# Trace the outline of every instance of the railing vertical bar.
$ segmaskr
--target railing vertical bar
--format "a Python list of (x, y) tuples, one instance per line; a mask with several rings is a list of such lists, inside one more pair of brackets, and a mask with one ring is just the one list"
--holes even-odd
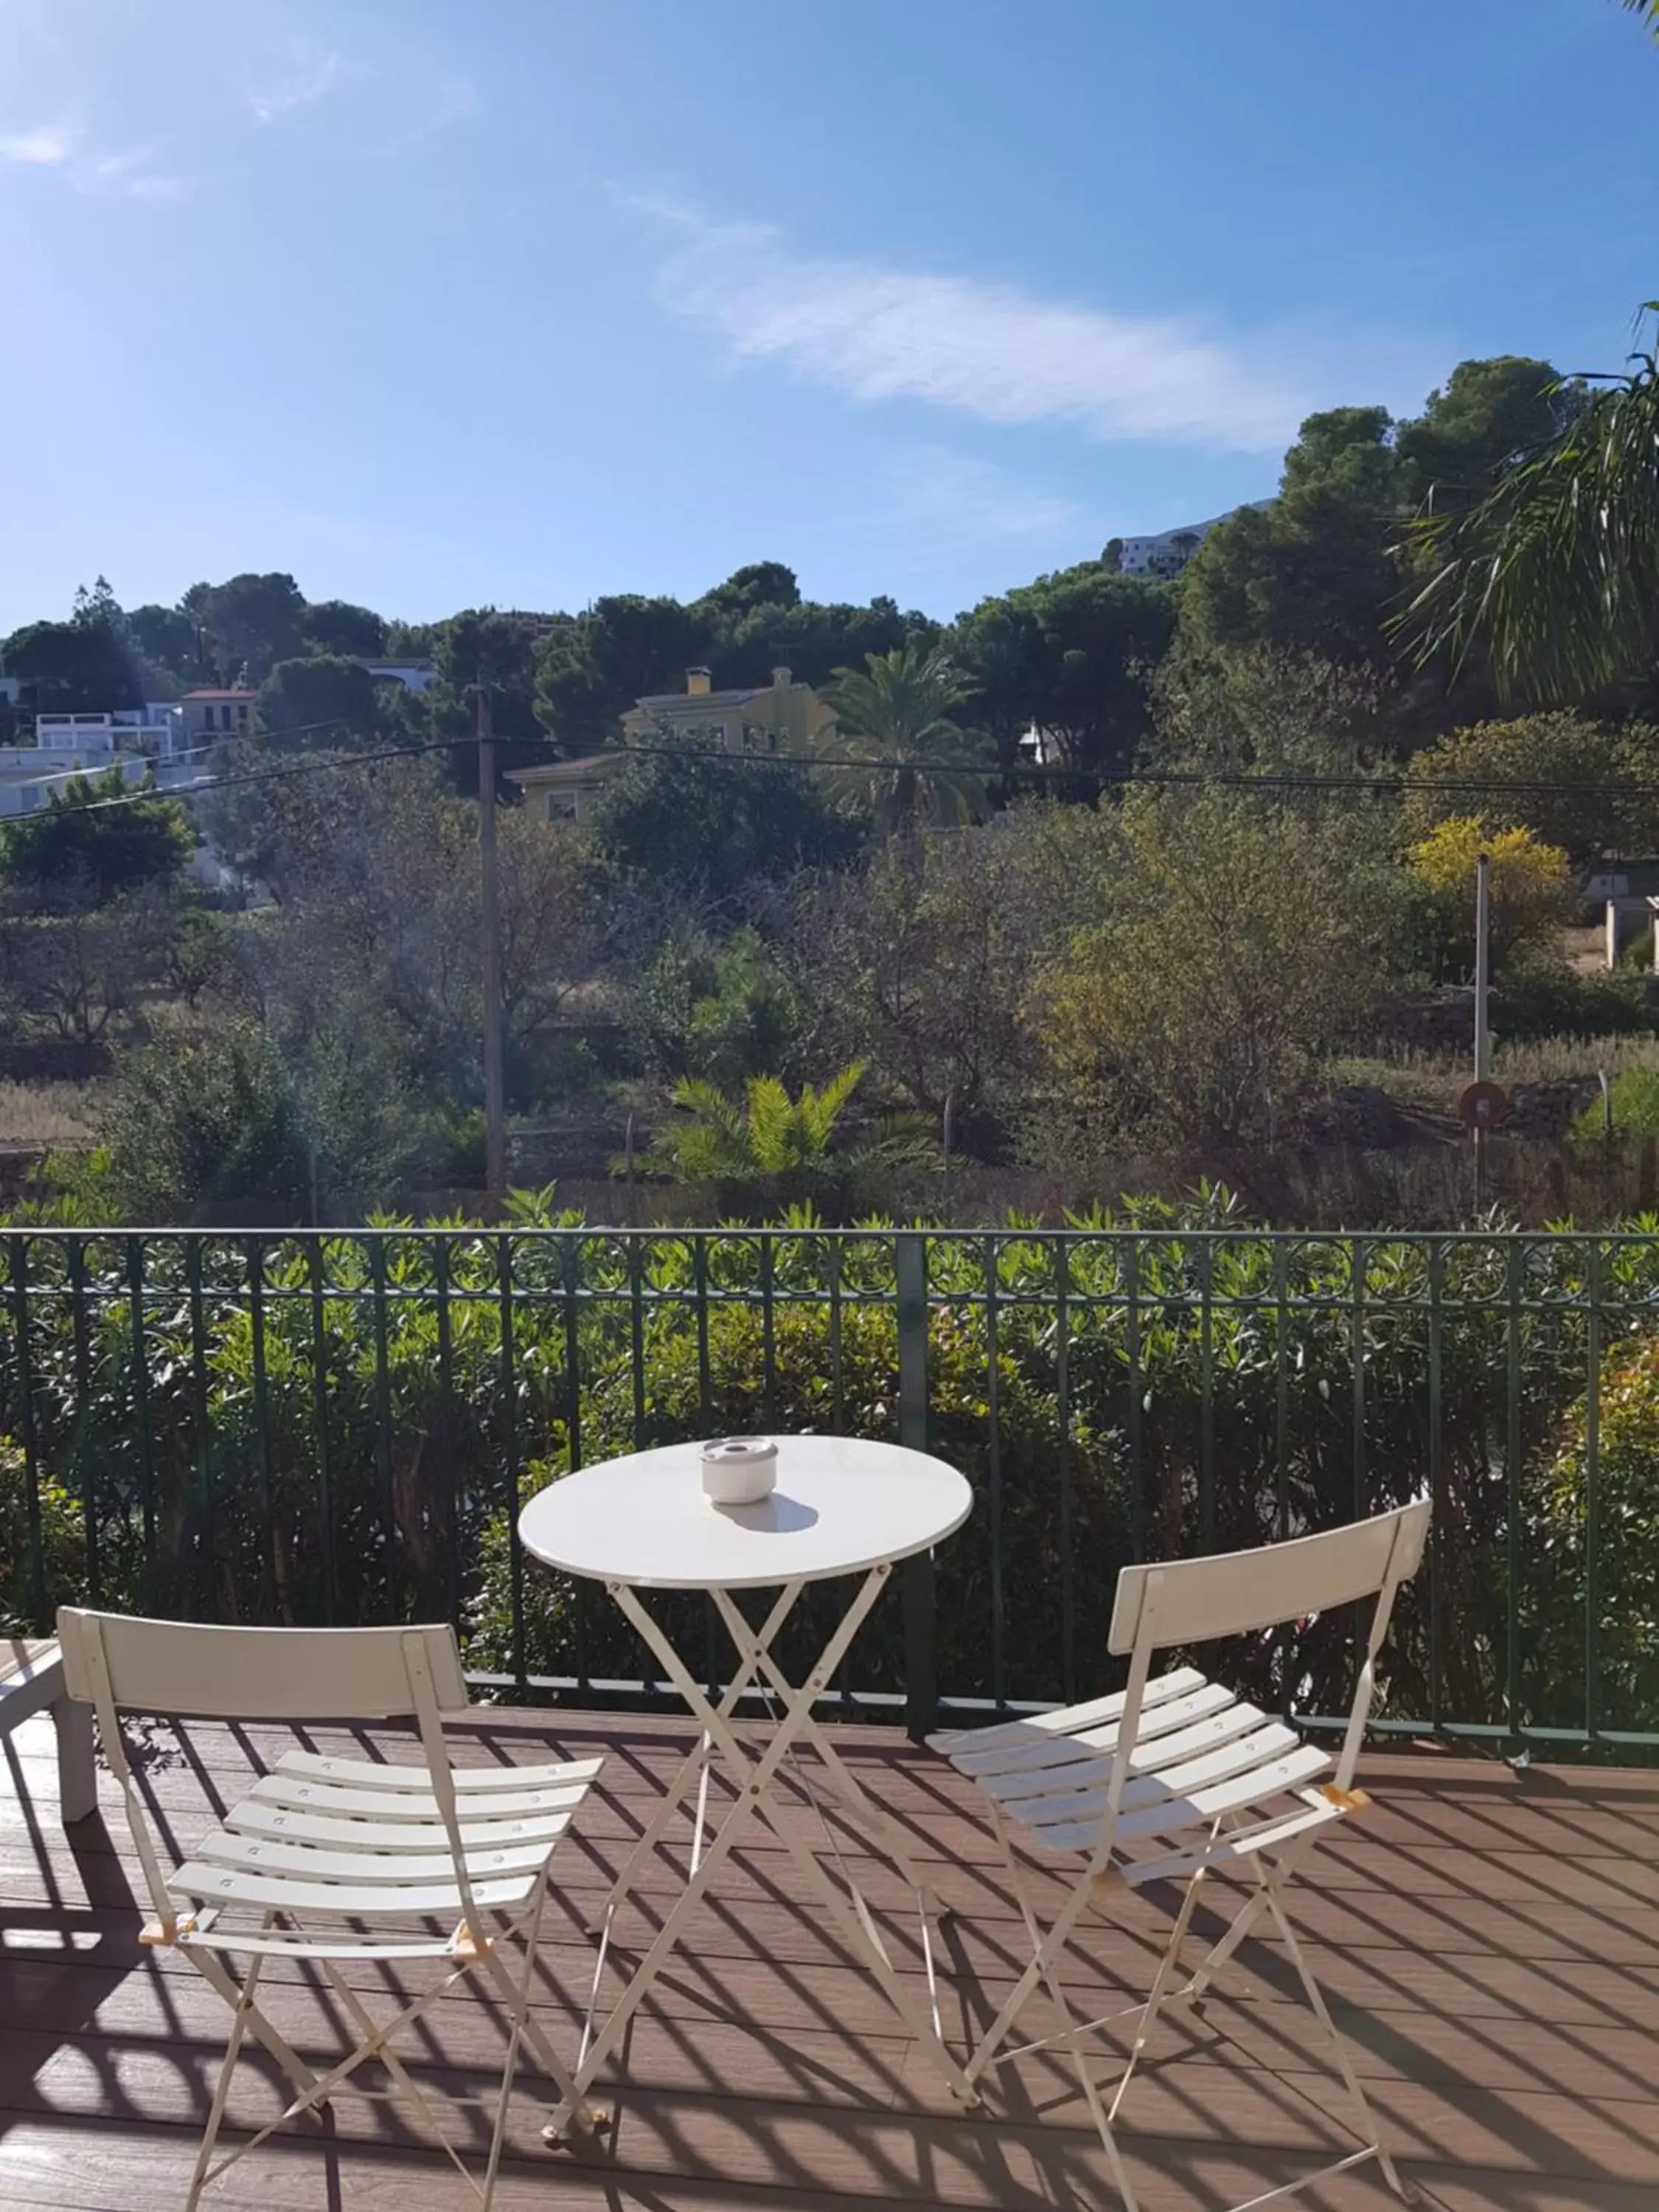
[[(927, 1250), (924, 1237), (914, 1231), (899, 1231), (893, 1243), (898, 1358), (898, 1441), (908, 1449), (925, 1452), (928, 1441)], [(931, 1551), (906, 1560), (902, 1573), (907, 1729), (919, 1741), (934, 1727), (938, 1702), (938, 1667), (935, 1567)]]
[(1599, 1579), (1600, 1519), (1600, 1397), (1601, 1357), (1601, 1246), (1600, 1238), (1591, 1236), (1587, 1249), (1587, 1291), (1585, 1452), (1586, 1456), (1584, 1558), (1584, 1726), (1587, 1742), (1595, 1745), (1600, 1726)]
[(1130, 1533), (1133, 1559), (1139, 1563), (1147, 1557), (1148, 1508), (1144, 1488), (1142, 1428), (1144, 1390), (1141, 1370), (1140, 1241), (1132, 1236), (1124, 1245), (1125, 1348), (1127, 1378), (1126, 1426)]
[(1055, 1361), (1058, 1434), (1056, 1444), (1060, 1500), (1061, 1676), (1063, 1701), (1070, 1703), (1077, 1698), (1076, 1648), (1075, 1502), (1071, 1443), (1070, 1364), (1070, 1247), (1062, 1238), (1053, 1244), (1055, 1279)]
[[(1273, 1307), (1275, 1540), (1284, 1541), (1290, 1534), (1288, 1466), (1289, 1390), (1288, 1342), (1290, 1319), (1285, 1239), (1274, 1236), (1271, 1247)], [(1296, 1684), (1290, 1659), (1294, 1649), (1294, 1632), (1281, 1624), (1273, 1631), (1273, 1669), (1279, 1683), (1281, 1712), (1287, 1726), (1291, 1722)]]
[(1440, 1553), (1443, 1522), (1443, 1348), (1444, 1248), (1438, 1238), (1428, 1240), (1429, 1342), (1428, 1410), (1428, 1450), (1431, 1516), (1428, 1548), (1428, 1597), (1430, 1641), (1430, 1697), (1431, 1725), (1438, 1730), (1443, 1717), (1442, 1640)]
[(760, 1234), (759, 1252), (763, 1354), (763, 1427), (769, 1431), (777, 1421), (777, 1390), (775, 1304), (775, 1254), (772, 1233), (763, 1230)]
[(1520, 1545), (1522, 1431), (1522, 1249), (1511, 1239), (1506, 1253), (1506, 1286), (1507, 1295), (1505, 1377), (1506, 1415), (1505, 1456), (1506, 1591), (1504, 1714), (1516, 1742), (1519, 1741), (1522, 1711), (1519, 1583), (1521, 1571)]
[(705, 1437), (710, 1434), (713, 1424), (713, 1401), (709, 1333), (709, 1295), (707, 1237), (698, 1233), (693, 1239), (692, 1262), (698, 1376), (699, 1424)]
[(190, 1321), (191, 1404), (196, 1440), (195, 1462), (204, 1591), (200, 1601), (210, 1619), (218, 1615), (217, 1507), (216, 1472), (207, 1364), (207, 1329), (203, 1276), (203, 1240), (191, 1235), (185, 1240), (185, 1261)]
[(829, 1319), (832, 1426), (839, 1433), (844, 1425), (842, 1334), (842, 1250), (839, 1243), (831, 1247), (830, 1260), (830, 1304)]
[(516, 1680), (523, 1685), (528, 1673), (526, 1648), (524, 1559), (519, 1527), (520, 1489), (517, 1401), (519, 1382), (514, 1330), (514, 1266), (512, 1237), (504, 1231), (496, 1237), (501, 1413), (502, 1433), (502, 1498), (506, 1513), (508, 1544), (513, 1669)]
[(985, 1326), (987, 1360), (987, 1433), (988, 1505), (991, 1607), (991, 1694), (999, 1708), (1006, 1705), (1005, 1577), (1003, 1552), (1003, 1490), (1000, 1456), (1000, 1420), (999, 1306), (1000, 1261), (997, 1238), (988, 1235), (984, 1242)]
[[(707, 1237), (698, 1233), (690, 1238), (694, 1320), (697, 1351), (699, 1429), (702, 1437), (709, 1438), (713, 1432), (713, 1403), (709, 1342)], [(705, 1593), (701, 1607), (704, 1686), (712, 1701), (720, 1685), (720, 1620), (712, 1595)]]
[[(566, 1422), (568, 1470), (573, 1473), (582, 1464), (581, 1448), (582, 1418), (580, 1329), (580, 1249), (574, 1235), (563, 1237), (560, 1249), (563, 1289), (563, 1346)], [(587, 1695), (591, 1684), (589, 1586), (584, 1579), (574, 1584), (574, 1659), (579, 1695)]]
[(387, 1619), (397, 1618), (395, 1592), (397, 1567), (395, 1514), (392, 1453), (386, 1239), (383, 1233), (375, 1232), (369, 1242), (374, 1340), (375, 1448)]
[(33, 1395), (31, 1324), (27, 1285), (27, 1238), (21, 1234), (11, 1237), (10, 1270), (17, 1382), (17, 1417), (24, 1466), (31, 1616), (36, 1633), (43, 1635), (49, 1632), (48, 1596), (40, 1486), (39, 1443)]
[(1288, 1468), (1289, 1459), (1289, 1376), (1288, 1347), (1290, 1310), (1285, 1241), (1276, 1237), (1272, 1246), (1275, 1312), (1275, 1534), (1278, 1540), (1285, 1541), (1290, 1535)]
[(262, 1549), (266, 1620), (276, 1622), (279, 1580), (277, 1566), (278, 1534), (276, 1523), (267, 1379), (263, 1240), (256, 1237), (246, 1240), (245, 1250), (249, 1278), (249, 1312), (254, 1417), (258, 1441), (258, 1461), (264, 1540)]
[(627, 1247), (629, 1303), (629, 1334), (631, 1372), (633, 1445), (635, 1451), (644, 1449), (647, 1443), (645, 1365), (643, 1259), (641, 1240), (637, 1235), (629, 1237)]
[(67, 1255), (76, 1399), (74, 1428), (77, 1487), (82, 1504), (88, 1603), (94, 1607), (100, 1605), (102, 1589), (99, 1480), (100, 1452), (94, 1446), (90, 1347), (87, 1308), (87, 1266), (85, 1241), (78, 1237), (70, 1238)]
[(315, 1236), (308, 1241), (307, 1265), (312, 1345), (313, 1417), (313, 1447), (316, 1454), (317, 1503), (324, 1589), (324, 1617), (327, 1626), (337, 1621), (338, 1603), (334, 1516), (329, 1454), (328, 1413), (330, 1400), (323, 1239)]
[(143, 1586), (146, 1611), (157, 1610), (156, 1504), (145, 1308), (144, 1253), (143, 1238), (134, 1235), (127, 1239), (128, 1280), (132, 1350), (135, 1426), (141, 1480), (143, 1548)]
[(1216, 1549), (1217, 1506), (1215, 1477), (1214, 1362), (1212, 1292), (1213, 1287), (1213, 1246), (1207, 1237), (1199, 1243), (1200, 1308), (1200, 1550), (1207, 1555)]
[(1367, 1334), (1366, 1305), (1369, 1281), (1369, 1248), (1364, 1237), (1355, 1237), (1351, 1249), (1352, 1291), (1351, 1346), (1352, 1408), (1352, 1515), (1356, 1521), (1365, 1517), (1367, 1480)]
[(453, 1315), (451, 1310), (450, 1239), (447, 1232), (435, 1231), (431, 1243), (438, 1360), (436, 1443), (442, 1462), (436, 1477), (442, 1488), (445, 1516), (447, 1607), (448, 1620), (459, 1627), (462, 1605), (460, 1501), (459, 1472), (460, 1425), (454, 1388)]

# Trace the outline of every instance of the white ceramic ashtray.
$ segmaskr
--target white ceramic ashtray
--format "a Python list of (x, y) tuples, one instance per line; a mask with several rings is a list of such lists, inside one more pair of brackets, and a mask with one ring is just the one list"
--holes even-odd
[(752, 1437), (726, 1437), (703, 1443), (701, 1452), (702, 1488), (710, 1502), (719, 1507), (757, 1504), (772, 1493), (776, 1480), (777, 1448), (772, 1439)]

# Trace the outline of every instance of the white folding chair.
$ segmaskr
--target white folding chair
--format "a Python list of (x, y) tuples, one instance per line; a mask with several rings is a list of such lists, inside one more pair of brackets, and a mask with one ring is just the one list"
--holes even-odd
[[(965, 2064), (975, 2086), (989, 2069), (1042, 2048), (1070, 2044), (1080, 2084), (1127, 2212), (1138, 2205), (1114, 2132), (1125, 2094), (1164, 2004), (1179, 1996), (1198, 2001), (1264, 1914), (1276, 1929), (1354, 2108), (1364, 2148), (1233, 2209), (1243, 2212), (1374, 2158), (1396, 2194), (1407, 2194), (1285, 1908), (1284, 1892), (1320, 1832), (1368, 1802), (1352, 1784), (1375, 1686), (1376, 1667), (1398, 1589), (1419, 1566), (1431, 1510), (1426, 1499), (1346, 1528), (1243, 1553), (1123, 1570), (1108, 1640), (1112, 1653), (1130, 1656), (1123, 1692), (1028, 1720), (930, 1739), (986, 1796), (1031, 1947), (1031, 1960)], [(1154, 1655), (1267, 1630), (1373, 1597), (1376, 1601), (1343, 1741), (1336, 1756), (1188, 1665), (1151, 1679)], [(1101, 2019), (1079, 2021), (1062, 1986), (1060, 1965), (1085, 1910), (1108, 1905), (1115, 1887), (1180, 1881), (1186, 1888), (1147, 1999)], [(1181, 1989), (1174, 1988), (1180, 1948), (1206, 1873), (1231, 1867), (1255, 1882), (1227, 1930)], [(1080, 2039), (1113, 2021), (1139, 2014), (1132, 2049), (1107, 2102)], [(1045, 1930), (1032, 1907), (1023, 1860), (1070, 1876), (1066, 1899)], [(1008, 2048), (1014, 2023), (1041, 1982), (1061, 2021), (1058, 2033)]]
[[(569, 2073), (529, 2009), (535, 1954), (554, 1849), (600, 1771), (600, 1759), (533, 1766), (452, 1767), (441, 1717), (468, 1705), (456, 1639), (448, 1626), (271, 1630), (185, 1625), (65, 1608), (58, 1622), (70, 1696), (94, 1706), (154, 1908), (140, 1942), (188, 1959), (232, 2009), (231, 2030), (186, 2199), (192, 2212), (204, 2186), (295, 2116), (320, 2108), (362, 2064), (378, 2059), (398, 2100), (429, 2126), (489, 2212), (521, 2044), (527, 2044), (582, 2128), (602, 2117), (576, 2097)], [(289, 1751), (240, 1798), (184, 1863), (167, 1872), (122, 1742), (122, 1713), (248, 1721), (367, 1722), (414, 1717), (425, 1760), (396, 1765)], [(390, 2043), (466, 1974), (485, 1975), (506, 2010), (507, 2047), (483, 2183), (471, 2174)], [(317, 2072), (300, 2057), (256, 2002), (263, 1962), (278, 1955), (319, 1966), (362, 2039), (340, 2062)], [(295, 2092), (282, 2115), (215, 2162), (214, 2154), (240, 2047), (249, 2034), (264, 2046)], [(361, 1960), (443, 1961), (448, 1972), (383, 2021), (376, 2022), (343, 1969)], [(516, 1974), (501, 1948), (514, 1937), (524, 1946)], [(239, 1955), (248, 1961), (239, 1980), (226, 1961)]]

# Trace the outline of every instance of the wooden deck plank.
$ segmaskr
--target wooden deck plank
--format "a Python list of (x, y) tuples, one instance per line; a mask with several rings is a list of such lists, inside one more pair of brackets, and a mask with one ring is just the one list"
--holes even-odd
[[(1659, 2195), (1659, 1772), (1531, 1769), (1411, 1753), (1369, 1762), (1374, 1808), (1315, 1858), (1297, 1917), (1394, 2142), (1430, 2204), (1463, 2212), (1643, 2212)], [(1113, 2202), (1070, 2069), (1048, 2053), (1006, 2069), (987, 2116), (958, 2115), (879, 1994), (818, 1925), (784, 1850), (754, 1832), (630, 2037), (617, 2141), (597, 2168), (545, 2154), (535, 2136), (542, 2101), (521, 2091), (501, 2204), (649, 2212), (819, 2212), (896, 2201), (965, 2207)], [(27, 1723), (0, 1771), (0, 2203), (40, 2212), (138, 2212), (179, 2201), (224, 2025), (222, 2009), (184, 1964), (137, 1951), (139, 1872), (106, 1776), (103, 1816), (67, 1838), (55, 1823), (50, 1724)], [(1315, 2069), (1316, 2049), (1274, 1946), (1246, 1950), (1237, 1982), (1198, 2021), (1173, 2013), (1126, 2109), (1132, 2167), (1146, 2185), (1146, 2212), (1188, 2212), (1290, 2179), (1297, 2159), (1340, 2141), (1340, 2092)], [(536, 2003), (551, 2033), (573, 2045), (592, 1954), (585, 1931), (612, 1873), (692, 1739), (683, 1723), (629, 1716), (495, 1711), (465, 1728), (466, 1759), (524, 1762), (605, 1751), (605, 1776), (555, 1865), (563, 1883), (539, 1961)], [(1022, 1962), (1016, 1906), (969, 1795), (942, 1764), (878, 1729), (844, 1730), (852, 1768), (910, 1836), (948, 1902), (943, 1996), (948, 2033), (989, 2015)], [(332, 2158), (352, 2212), (433, 2212), (454, 2200), (453, 2172), (374, 2103), (339, 2099), (337, 2153), (317, 2139), (271, 2148), (238, 2170), (238, 2206), (322, 2207)], [(142, 1784), (181, 1848), (296, 1736), (291, 1730), (195, 1726), (155, 1735)], [(1144, 1989), (1165, 1920), (1158, 1900), (1133, 1899), (1112, 1923), (1091, 1922), (1074, 1948), (1079, 1998), (1103, 2008)], [(446, 2002), (418, 2070), (441, 2091), (485, 2087), (499, 2045), (487, 2005), (463, 1996)], [(270, 2011), (307, 2051), (334, 2048), (329, 2006), (298, 1966), (282, 1961), (268, 1975)], [(628, 1949), (649, 1940), (679, 1877), (668, 1852), (650, 1863), (620, 1933)], [(1370, 2212), (1390, 2201), (1373, 2177), (1356, 2174), (1309, 2197), (1329, 2212)], [(406, 1734), (313, 1729), (316, 1747), (411, 1759)], [(256, 2062), (239, 2076), (231, 2110), (243, 2121), (269, 2115), (273, 2085)], [(894, 1918), (895, 1955), (919, 1992), (921, 1960), (911, 1932)], [(867, 1875), (877, 1901), (899, 1907), (902, 1888), (882, 1872)], [(1219, 1926), (1229, 1893), (1218, 1883), (1206, 1912)], [(383, 1969), (358, 1965), (354, 1984), (383, 1985)]]

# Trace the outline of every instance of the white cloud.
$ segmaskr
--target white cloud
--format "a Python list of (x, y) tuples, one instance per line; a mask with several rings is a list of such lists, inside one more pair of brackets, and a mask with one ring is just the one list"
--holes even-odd
[(737, 361), (770, 361), (861, 402), (914, 398), (999, 423), (1074, 422), (1100, 438), (1174, 437), (1243, 450), (1281, 450), (1310, 403), (1302, 379), (1209, 333), (1190, 318), (1129, 316), (963, 276), (902, 271), (872, 261), (796, 258), (771, 228), (712, 225), (674, 204), (635, 204), (683, 234), (661, 274), (661, 296), (676, 313), (714, 332)]
[(153, 201), (178, 199), (190, 189), (187, 179), (157, 168), (159, 148), (153, 143), (121, 150), (94, 151), (84, 124), (70, 117), (16, 134), (0, 136), (0, 160), (58, 171), (72, 188), (88, 196)]
[(79, 142), (79, 127), (70, 122), (41, 125), (21, 133), (0, 135), (0, 158), (15, 163), (48, 167), (60, 166), (70, 160)]
[(258, 123), (266, 124), (303, 112), (321, 103), (337, 92), (364, 81), (374, 74), (368, 65), (313, 37), (304, 34), (286, 42), (274, 52), (271, 74), (264, 82), (246, 91), (246, 103)]

